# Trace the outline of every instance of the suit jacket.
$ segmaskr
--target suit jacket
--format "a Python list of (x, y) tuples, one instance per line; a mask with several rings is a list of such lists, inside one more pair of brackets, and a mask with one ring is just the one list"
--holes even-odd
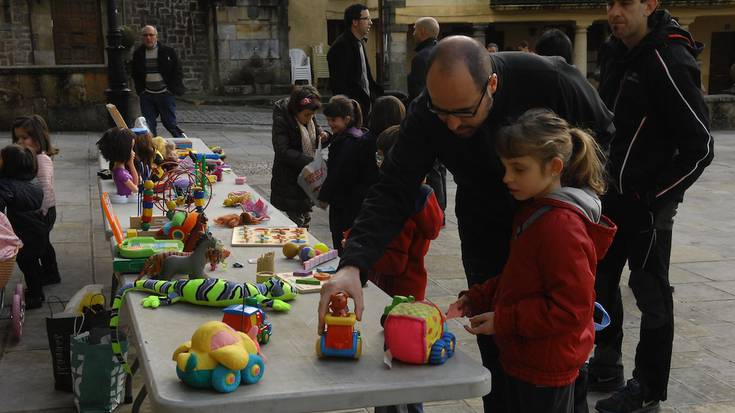
[(429, 38), (418, 44), (415, 49), (416, 53), (411, 63), (411, 70), (407, 77), (407, 83), (409, 98), (409, 102), (413, 100), (424, 90), (426, 82), (425, 80), (427, 72), (429, 57), (437, 42), (436, 38)]
[(370, 90), (370, 97), (366, 94), (361, 85), (362, 71), (359, 41), (350, 30), (341, 34), (330, 47), (327, 57), (330, 74), (330, 89), (335, 94), (344, 94), (360, 103), (364, 116), (368, 115), (372, 102), (383, 93), (382, 88), (376, 84), (372, 75), (366, 48), (365, 52), (367, 76)]

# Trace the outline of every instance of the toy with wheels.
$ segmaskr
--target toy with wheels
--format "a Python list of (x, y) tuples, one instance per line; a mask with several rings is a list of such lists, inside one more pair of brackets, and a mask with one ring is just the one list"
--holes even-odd
[(272, 326), (267, 316), (264, 311), (257, 307), (248, 305), (238, 304), (223, 309), (224, 315), (222, 321), (237, 331), (247, 334), (252, 338), (256, 339), (259, 343), (264, 345), (268, 343), (272, 334)]
[(396, 297), (391, 305), (386, 308), (387, 314), (384, 321), (384, 333), (386, 350), (390, 350), (392, 357), (401, 361), (412, 364), (443, 364), (455, 354), (456, 338), (452, 333), (447, 331), (445, 315), (432, 303), (427, 301), (415, 301), (410, 297)]
[(354, 313), (348, 313), (347, 300), (348, 296), (343, 292), (339, 292), (330, 297), (330, 313), (325, 315), (326, 330), (316, 342), (316, 353), (320, 358), (329, 357), (350, 358), (357, 359), (361, 356), (362, 346), (362, 341), (360, 333), (355, 327), (356, 321), (356, 317)]
[(193, 334), (191, 340), (178, 347), (173, 354), (173, 359), (176, 363), (177, 376), (187, 385), (198, 388), (212, 388), (221, 393), (228, 393), (237, 389), (240, 384), (255, 384), (263, 377), (265, 370), (264, 358), (260, 353), (260, 348), (257, 342), (244, 333), (236, 331), (226, 324), (218, 321), (211, 321), (203, 324)]
[[(14, 339), (19, 340), (22, 335), (22, 328), (24, 321), (25, 304), (24, 297), (24, 288), (22, 283), (16, 283), (9, 306), (9, 312), (8, 316), (1, 317), (1, 319), (10, 319), (11, 334)], [(0, 314), (3, 313), (5, 301), (5, 292), (7, 284), (12, 274), (15, 263), (15, 256), (9, 259), (0, 261)]]

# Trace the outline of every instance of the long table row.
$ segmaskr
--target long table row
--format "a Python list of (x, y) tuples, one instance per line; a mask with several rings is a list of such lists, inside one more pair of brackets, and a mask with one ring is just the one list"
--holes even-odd
[[(132, 327), (140, 363), (145, 372), (145, 388), (150, 394), (154, 412), (240, 412), (244, 409), (261, 413), (318, 411), (476, 397), (486, 394), (490, 388), (490, 373), (460, 350), (446, 364), (434, 366), (416, 366), (394, 362), (391, 370), (384, 364), (383, 335), (379, 320), (385, 305), (389, 304), (391, 298), (370, 283), (365, 289), (366, 310), (359, 326), (363, 340), (360, 360), (319, 359), (315, 353), (318, 294), (300, 294), (287, 313), (269, 313), (273, 328), (272, 340), (261, 348), (267, 359), (265, 375), (256, 385), (242, 386), (232, 393), (223, 394), (188, 387), (177, 379), (172, 353), (182, 343), (189, 340), (193, 331), (201, 324), (210, 320), (222, 320), (222, 309), (180, 304), (151, 310), (143, 307), (139, 302), (147, 295), (133, 291), (127, 295), (121, 320)], [(211, 278), (255, 282), (255, 265), (248, 262), (269, 251), (276, 251), (275, 272), (291, 272), (300, 268), (300, 261), (285, 258), (276, 247), (230, 247), (232, 229), (213, 226), (214, 218), (234, 211), (221, 205), (229, 191), (250, 191), (255, 201), (259, 195), (247, 185), (235, 185), (233, 174), (225, 174), (222, 181), (214, 184), (212, 201), (206, 211), (210, 221), (210, 231), (233, 253), (227, 260), (228, 265), (208, 274)], [(137, 204), (112, 205), (123, 227), (127, 227), (130, 216), (137, 215)], [(284, 214), (270, 206), (268, 211), (271, 218), (264, 226), (295, 226)], [(119, 270), (129, 267), (130, 261), (115, 257), (113, 277), (131, 278)], [(99, 180), (100, 192), (114, 193), (115, 187), (111, 180)], [(191, 138), (197, 151), (207, 152), (209, 148), (200, 140)], [(116, 242), (112, 237), (109, 243), (114, 255)], [(235, 262), (241, 263), (244, 268), (233, 268)], [(319, 242), (310, 235), (310, 242)]]

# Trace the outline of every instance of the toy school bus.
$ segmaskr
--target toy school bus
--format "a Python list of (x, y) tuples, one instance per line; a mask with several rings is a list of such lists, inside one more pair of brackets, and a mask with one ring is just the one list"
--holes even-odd
[(223, 311), (224, 315), (222, 321), (237, 331), (240, 331), (246, 334), (254, 327), (257, 327), (257, 341), (261, 344), (268, 344), (272, 333), (272, 326), (265, 313), (260, 308), (241, 304), (226, 307)]

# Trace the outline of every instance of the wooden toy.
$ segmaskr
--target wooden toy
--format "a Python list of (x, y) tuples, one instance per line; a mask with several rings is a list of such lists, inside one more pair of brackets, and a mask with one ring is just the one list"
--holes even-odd
[(184, 243), (179, 240), (158, 240), (152, 237), (127, 237), (118, 247), (118, 254), (124, 258), (146, 258), (158, 253), (167, 252), (183, 252), (184, 248)]
[(305, 294), (316, 293), (320, 292), (322, 281), (314, 284), (305, 284), (297, 283), (297, 280), (302, 278), (307, 277), (312, 274), (302, 276), (297, 276), (292, 273), (276, 273), (275, 277), (289, 284), (293, 290), (298, 291), (299, 294)]
[(242, 384), (255, 384), (262, 378), (265, 371), (265, 364), (258, 344), (247, 335), (241, 332), (236, 331), (227, 324), (217, 321), (210, 321), (200, 326), (193, 334), (191, 340), (179, 346), (174, 352), (172, 357), (176, 364), (176, 372), (179, 379), (188, 385), (197, 388), (214, 388), (217, 392), (228, 393), (234, 391)]
[(268, 343), (272, 334), (272, 325), (264, 311), (257, 307), (248, 305), (238, 304), (223, 309), (224, 315), (222, 321), (237, 331), (247, 334), (252, 338), (257, 339), (258, 343), (263, 345)]
[(325, 315), (326, 330), (316, 342), (316, 353), (320, 358), (327, 357), (353, 358), (358, 359), (361, 354), (362, 342), (360, 332), (355, 328), (356, 322), (356, 317), (354, 313), (350, 313), (347, 304), (348, 295), (343, 292), (338, 292), (330, 297), (330, 312)]
[(384, 326), (385, 348), (390, 351), (393, 358), (412, 364), (442, 364), (454, 355), (456, 339), (452, 333), (447, 331), (445, 315), (432, 303), (428, 301), (415, 301), (413, 297), (394, 296), (392, 303), (386, 307), (381, 322)]
[(323, 253), (305, 261), (303, 261), (302, 265), (304, 270), (309, 270), (323, 263), (331, 260), (338, 257), (338, 253), (336, 250), (330, 250), (329, 252)]
[(212, 235), (208, 233), (200, 237), (194, 251), (190, 252), (163, 252), (150, 256), (145, 262), (138, 278), (139, 279), (145, 276), (160, 279), (170, 279), (175, 275), (188, 275), (189, 279), (200, 278), (205, 278), (204, 268), (207, 262), (207, 258), (206, 254), (207, 250), (216, 247), (217, 241)]
[(233, 227), (232, 246), (282, 246), (290, 240), (299, 239), (308, 242), (308, 233), (305, 228), (289, 227), (249, 227), (243, 226), (234, 228)]
[(235, 184), (237, 185), (241, 185), (245, 184), (246, 180), (247, 179), (243, 176), (239, 176), (235, 178)]
[(256, 272), (256, 282), (264, 282), (274, 276), (275, 267), (274, 262), (274, 257), (275, 253), (271, 251), (263, 254), (257, 259)]

